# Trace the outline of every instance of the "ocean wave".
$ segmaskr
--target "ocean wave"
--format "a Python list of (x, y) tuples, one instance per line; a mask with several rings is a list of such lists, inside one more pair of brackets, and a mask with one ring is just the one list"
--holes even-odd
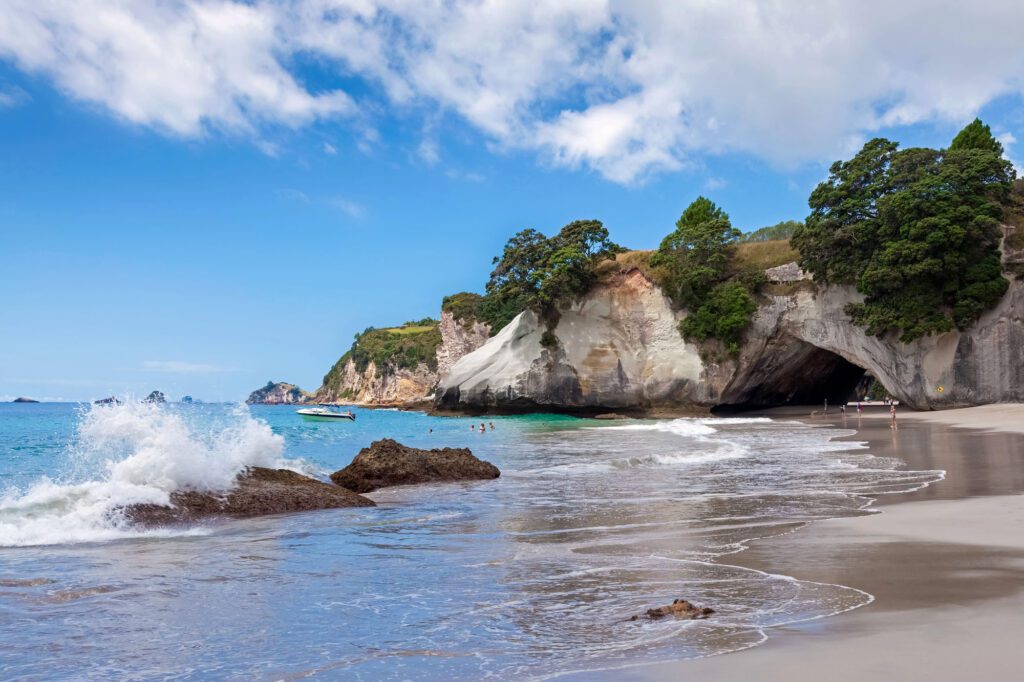
[(194, 534), (202, 529), (138, 529), (130, 524), (118, 510), (132, 504), (170, 504), (170, 493), (178, 489), (222, 490), (231, 488), (239, 472), (250, 466), (304, 470), (304, 462), (283, 459), (284, 439), (273, 432), (265, 422), (252, 418), (242, 405), (224, 422), (202, 428), (190, 424), (183, 415), (158, 405), (127, 401), (119, 405), (93, 406), (80, 416), (75, 443), (69, 453), (69, 465), (62, 481), (43, 477), (25, 490), (9, 489), (0, 499), (0, 546), (21, 546), (102, 541), (118, 538)]

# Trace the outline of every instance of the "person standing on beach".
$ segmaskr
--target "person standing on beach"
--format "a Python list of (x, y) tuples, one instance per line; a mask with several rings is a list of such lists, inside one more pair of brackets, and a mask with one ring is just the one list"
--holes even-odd
[(890, 403), (890, 408), (891, 424), (894, 429), (896, 425), (896, 407), (895, 402)]

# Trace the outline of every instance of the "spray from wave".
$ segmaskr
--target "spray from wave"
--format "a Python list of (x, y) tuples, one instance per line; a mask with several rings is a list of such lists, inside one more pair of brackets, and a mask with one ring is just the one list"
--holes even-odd
[(128, 400), (119, 405), (93, 406), (81, 415), (75, 442), (70, 448), (67, 472), (56, 481), (45, 476), (26, 490), (10, 489), (0, 499), (0, 546), (20, 546), (100, 541), (126, 537), (194, 533), (202, 530), (134, 529), (117, 511), (125, 506), (142, 503), (169, 505), (171, 492), (181, 489), (220, 490), (231, 488), (238, 473), (250, 466), (299, 469), (303, 463), (283, 459), (284, 439), (273, 432), (265, 422), (252, 418), (243, 405), (214, 426), (199, 427), (182, 414), (165, 407)]

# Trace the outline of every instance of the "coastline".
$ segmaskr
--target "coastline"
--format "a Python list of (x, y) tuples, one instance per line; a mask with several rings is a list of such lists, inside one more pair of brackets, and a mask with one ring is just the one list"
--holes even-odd
[[(727, 563), (807, 580), (852, 586), (874, 595), (873, 603), (833, 617), (769, 629), (767, 642), (747, 650), (695, 660), (639, 666), (597, 675), (599, 679), (667, 680), (692, 675), (705, 679), (818, 680), (827, 669), (829, 679), (856, 680), (879, 674), (891, 679), (960, 679), (969, 675), (1008, 680), (1019, 675), (1018, 628), (1024, 605), (1024, 451), (1024, 404), (1006, 404), (935, 412), (900, 412), (896, 431), (889, 428), (887, 413), (847, 417), (844, 426), (858, 431), (847, 439), (869, 443), (872, 454), (904, 458), (909, 468), (943, 468), (947, 478), (914, 492), (878, 496), (864, 516), (817, 521), (788, 535), (750, 543), (746, 550), (729, 557)], [(772, 416), (844, 427), (841, 415), (811, 420), (789, 411), (771, 411)]]

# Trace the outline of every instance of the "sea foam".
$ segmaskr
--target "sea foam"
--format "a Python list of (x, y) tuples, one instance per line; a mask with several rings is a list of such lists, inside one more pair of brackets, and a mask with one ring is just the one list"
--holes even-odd
[(101, 541), (125, 537), (193, 533), (197, 530), (144, 530), (132, 527), (118, 511), (127, 505), (143, 503), (169, 505), (171, 492), (179, 489), (220, 490), (231, 488), (238, 473), (250, 466), (299, 469), (303, 463), (283, 459), (284, 439), (273, 432), (265, 422), (252, 418), (243, 405), (216, 426), (196, 427), (183, 415), (166, 407), (127, 400), (119, 405), (91, 407), (80, 416), (75, 443), (69, 448), (67, 472), (56, 481), (44, 476), (26, 490), (10, 489), (0, 499), (0, 546), (19, 546)]

